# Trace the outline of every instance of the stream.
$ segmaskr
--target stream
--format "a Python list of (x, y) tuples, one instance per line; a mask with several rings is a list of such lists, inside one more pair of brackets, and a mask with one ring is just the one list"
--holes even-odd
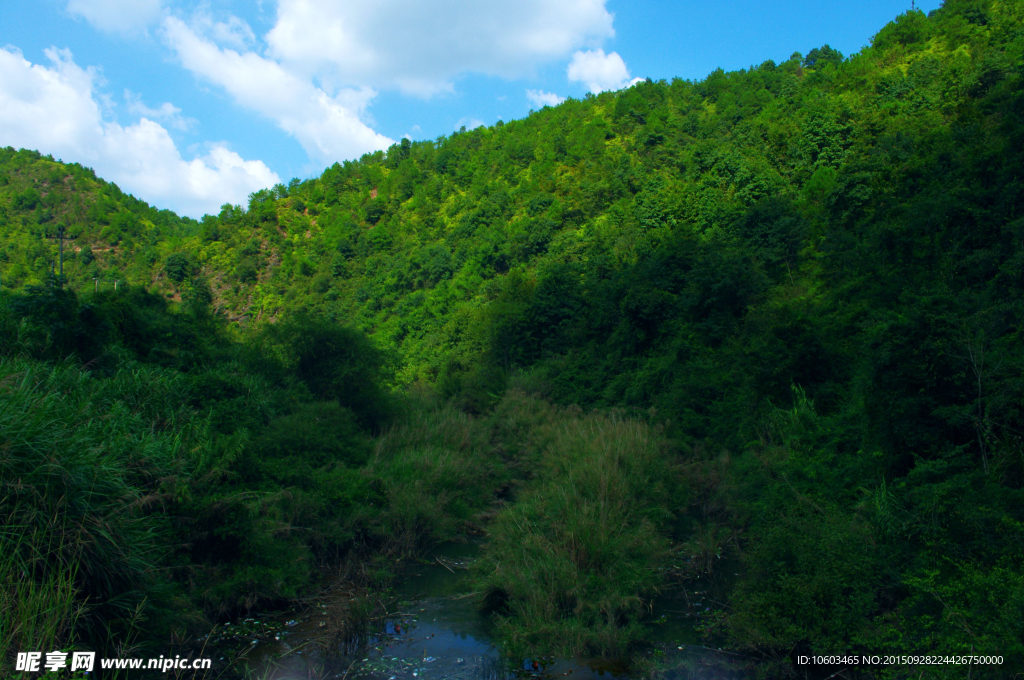
[[(377, 620), (357, 643), (339, 641), (324, 646), (325, 633), (332, 625), (329, 604), (227, 624), (219, 638), (251, 643), (240, 655), (249, 680), (509, 680), (553, 680), (560, 678), (583, 680), (639, 677), (624, 661), (554, 658), (523, 659), (520, 665), (502, 655), (491, 620), (479, 611), (474, 593), (468, 592), (466, 569), (480, 552), (480, 543), (446, 543), (429, 554), (423, 564), (412, 564), (390, 594), (389, 615)], [(684, 592), (663, 593), (653, 609), (649, 647), (641, 653), (652, 662), (658, 676), (667, 680), (739, 680), (750, 677), (748, 659), (701, 647), (695, 625), (715, 606), (716, 591), (711, 583), (702, 587), (698, 579)]]

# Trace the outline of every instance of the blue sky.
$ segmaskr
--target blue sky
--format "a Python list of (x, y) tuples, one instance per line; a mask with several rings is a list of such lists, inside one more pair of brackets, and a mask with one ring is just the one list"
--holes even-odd
[[(716, 68), (735, 70), (828, 44), (847, 55), (859, 51), (886, 22), (910, 8), (909, 0), (720, 1), (526, 0), (390, 0), (334, 2), (303, 0), (186, 3), (169, 0), (4, 0), (0, 12), (0, 146), (28, 147), (94, 168), (98, 174), (152, 204), (193, 216), (216, 211), (223, 202), (245, 203), (248, 193), (273, 183), (318, 175), (326, 166), (390, 144), (404, 136), (430, 140), (455, 129), (513, 119), (565, 97), (625, 87), (634, 79), (701, 79)], [(940, 0), (921, 0), (916, 7), (928, 11), (939, 7)]]

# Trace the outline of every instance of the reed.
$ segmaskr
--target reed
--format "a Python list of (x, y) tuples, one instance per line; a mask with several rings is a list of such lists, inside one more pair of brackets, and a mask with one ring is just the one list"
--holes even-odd
[(77, 575), (73, 566), (40, 571), (38, 562), (45, 563), (50, 556), (36, 553), (33, 560), (23, 560), (22, 555), (35, 553), (32, 547), (46, 542), (35, 535), (29, 536), (11, 531), (12, 527), (8, 522), (6, 531), (0, 537), (0, 613), (0, 668), (13, 668), (16, 654), (20, 651), (49, 651), (66, 648), (73, 644), (75, 627), (83, 609), (75, 583)]
[(396, 557), (404, 557), (437, 542), (451, 539), (476, 526), (480, 514), (490, 508), (495, 490), (506, 476), (503, 459), (493, 444), (487, 424), (448, 405), (434, 404), (423, 398), (415, 398), (404, 417), (379, 438), (365, 472), (382, 488), (384, 505), (374, 523), (374, 532), (383, 545), (383, 553)]
[(641, 635), (643, 619), (651, 597), (657, 593), (669, 547), (667, 535), (670, 502), (675, 493), (673, 457), (659, 433), (645, 423), (614, 414), (584, 413), (577, 408), (559, 409), (532, 400), (524, 395), (512, 393), (496, 411), (500, 426), (524, 457), (536, 460), (536, 473), (522, 483), (516, 502), (501, 510), (491, 528), (491, 540), (476, 571), (486, 606), (493, 608), (511, 653), (619, 654)]
[(117, 623), (134, 620), (130, 614), (157, 591), (157, 571), (168, 549), (166, 522), (155, 510), (172, 495), (183, 450), (196, 443), (195, 432), (183, 423), (176, 397), (180, 384), (160, 371), (129, 365), (106, 380), (97, 380), (69, 364), (48, 365), (21, 359), (1, 359), (0, 364), (0, 515), (4, 520), (1, 579), (3, 597), (16, 600), (15, 616), (5, 617), (3, 636), (6, 651), (33, 641), (69, 644), (77, 635), (97, 649), (123, 633)]

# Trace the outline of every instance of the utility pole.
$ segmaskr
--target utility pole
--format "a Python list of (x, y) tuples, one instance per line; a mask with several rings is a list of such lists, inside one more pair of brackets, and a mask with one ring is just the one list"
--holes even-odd
[(66, 229), (65, 225), (60, 225), (57, 230), (57, 235), (47, 235), (46, 238), (55, 239), (59, 239), (60, 275), (60, 285), (63, 289), (64, 278), (63, 269), (64, 255), (63, 257), (64, 241), (74, 240), (76, 236), (66, 236), (65, 233)]
[(94, 282), (94, 292), (98, 292), (98, 284), (99, 278), (95, 277), (93, 278)]

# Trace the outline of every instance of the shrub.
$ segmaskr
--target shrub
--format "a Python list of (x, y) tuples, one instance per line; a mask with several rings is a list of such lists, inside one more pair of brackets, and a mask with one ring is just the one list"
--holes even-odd
[(164, 269), (169, 279), (177, 283), (181, 283), (191, 276), (194, 266), (189, 255), (182, 253), (173, 253), (166, 258)]
[(784, 655), (797, 644), (815, 654), (827, 654), (839, 650), (855, 650), (857, 643), (863, 640), (872, 614), (876, 609), (875, 592), (881, 572), (870, 527), (832, 508), (816, 509), (794, 500), (793, 506), (783, 515), (773, 519), (758, 531), (745, 557), (746, 575), (733, 596), (729, 627), (734, 643), (741, 648)]
[(262, 351), (274, 354), (285, 370), (290, 371), (302, 381), (317, 400), (336, 401), (341, 406), (351, 410), (362, 425), (370, 427), (383, 426), (393, 406), (386, 387), (394, 376), (395, 361), (393, 356), (380, 349), (363, 333), (302, 312), (267, 329), (257, 344), (262, 346)]

